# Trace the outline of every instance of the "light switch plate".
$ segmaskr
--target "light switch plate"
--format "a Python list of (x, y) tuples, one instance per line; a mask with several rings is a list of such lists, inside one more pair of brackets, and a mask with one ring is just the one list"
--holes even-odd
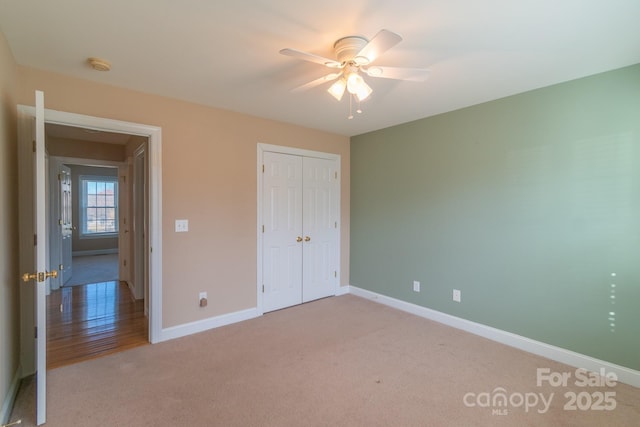
[(185, 219), (175, 220), (175, 232), (187, 232), (188, 230), (188, 220)]

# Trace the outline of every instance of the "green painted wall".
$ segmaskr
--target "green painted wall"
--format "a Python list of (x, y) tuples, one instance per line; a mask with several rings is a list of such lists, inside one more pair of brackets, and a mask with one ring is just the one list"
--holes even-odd
[[(370, 290), (634, 369), (640, 370), (640, 64), (545, 88), (362, 135), (351, 139), (351, 285)], [(462, 303), (452, 302), (452, 289), (462, 290)], [(412, 280), (420, 280), (423, 292), (412, 292)]]

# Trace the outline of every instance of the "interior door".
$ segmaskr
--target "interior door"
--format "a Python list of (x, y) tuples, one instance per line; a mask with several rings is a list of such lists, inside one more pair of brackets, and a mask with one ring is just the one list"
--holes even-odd
[(330, 159), (265, 151), (263, 155), (262, 204), (263, 235), (262, 258), (263, 311), (267, 312), (329, 296), (335, 295), (338, 278), (338, 256), (339, 234), (338, 230), (339, 198), (338, 161)]
[(332, 160), (309, 157), (303, 157), (303, 227), (304, 240), (303, 255), (303, 303), (324, 297), (335, 295), (337, 279), (337, 256), (338, 232), (337, 228), (338, 208), (338, 190), (337, 163)]
[(263, 158), (264, 169), (263, 186), (263, 269), (263, 311), (267, 312), (302, 303), (302, 252), (303, 248), (302, 225), (302, 158), (299, 156), (265, 152)]
[(59, 267), (60, 281), (62, 285), (66, 284), (71, 278), (72, 274), (72, 235), (73, 231), (72, 216), (72, 200), (71, 171), (69, 167), (65, 165), (60, 165), (58, 177), (59, 185), (60, 209), (59, 218), (61, 241), (61, 263)]
[[(36, 420), (38, 425), (44, 424), (46, 420), (46, 283), (49, 276), (55, 277), (57, 272), (46, 273), (46, 241), (45, 166), (44, 116), (44, 93), (36, 90), (35, 97), (35, 128), (33, 132), (33, 162), (26, 162), (33, 175), (33, 187), (28, 190), (34, 195), (32, 208), (33, 212), (34, 228), (33, 245), (27, 243), (24, 247), (32, 247), (34, 262), (28, 264), (34, 266), (36, 270), (23, 273), (23, 280), (28, 283), (24, 286), (35, 286), (34, 298), (35, 322), (35, 355), (36, 385)], [(25, 240), (30, 237), (24, 235), (20, 237)]]
[(134, 162), (133, 201), (133, 223), (134, 245), (134, 253), (133, 257), (134, 263), (134, 281), (135, 295), (136, 299), (145, 298), (145, 312), (147, 312), (148, 300), (146, 281), (147, 262), (146, 245), (145, 239), (146, 221), (146, 210), (145, 196), (146, 192), (145, 165), (145, 161), (146, 152), (144, 147), (140, 147), (135, 153)]

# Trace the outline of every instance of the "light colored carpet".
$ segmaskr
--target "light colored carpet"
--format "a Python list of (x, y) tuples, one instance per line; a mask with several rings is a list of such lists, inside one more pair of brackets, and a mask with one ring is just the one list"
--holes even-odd
[(72, 286), (113, 281), (117, 281), (119, 277), (118, 264), (118, 254), (108, 254), (105, 255), (74, 256), (72, 260), (72, 278), (63, 286)]
[[(611, 387), (576, 387), (571, 380), (567, 387), (536, 386), (536, 368), (549, 368), (552, 372), (573, 373), (576, 369), (347, 294), (267, 314), (259, 318), (158, 344), (143, 347), (48, 371), (48, 426), (443, 426), (637, 426), (640, 419), (640, 389), (622, 384)], [(562, 409), (568, 401), (564, 394), (615, 392), (616, 409), (612, 411), (585, 410), (569, 411)], [(501, 386), (514, 403), (506, 407), (470, 407), (464, 404), (482, 402), (483, 393), (494, 395)], [(553, 397), (550, 407), (544, 414), (542, 402), (528, 410), (515, 404), (528, 393)], [(12, 419), (22, 415), (28, 426), (34, 416), (28, 413), (34, 402), (20, 395)], [(507, 409), (507, 415), (492, 414), (492, 409)]]

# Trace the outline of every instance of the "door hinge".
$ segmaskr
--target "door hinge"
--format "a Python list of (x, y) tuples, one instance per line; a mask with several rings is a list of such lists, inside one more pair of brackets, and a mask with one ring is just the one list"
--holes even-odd
[(335, 175), (335, 179), (339, 178), (338, 177), (338, 174), (336, 170)]
[(63, 225), (63, 223), (62, 219), (59, 219), (59, 225)]
[(34, 338), (37, 339), (38, 337), (38, 329), (36, 325), (34, 328)]
[(266, 172), (265, 171), (265, 166), (263, 163), (262, 168), (262, 173)]
[(34, 244), (34, 246), (37, 246), (37, 234), (34, 234), (34, 240), (33, 238)]
[(262, 286), (262, 293), (264, 293), (264, 288), (265, 290), (264, 285), (264, 283)]
[(262, 233), (266, 232), (265, 231), (265, 227), (266, 226), (262, 225)]
[(334, 277), (338, 278), (337, 277), (337, 271), (334, 271)]
[(127, 176), (125, 175), (122, 176), (123, 182), (125, 185), (126, 183)]
[(335, 227), (337, 230), (337, 220), (335, 223)]
[(34, 139), (32, 142), (32, 150), (35, 154), (36, 150), (36, 142)]
[(127, 260), (125, 258), (123, 261), (123, 264), (126, 268), (127, 264)]
[(59, 264), (59, 270), (64, 270), (64, 265), (63, 264)]
[(58, 181), (62, 181), (62, 173), (59, 173), (58, 176)]

